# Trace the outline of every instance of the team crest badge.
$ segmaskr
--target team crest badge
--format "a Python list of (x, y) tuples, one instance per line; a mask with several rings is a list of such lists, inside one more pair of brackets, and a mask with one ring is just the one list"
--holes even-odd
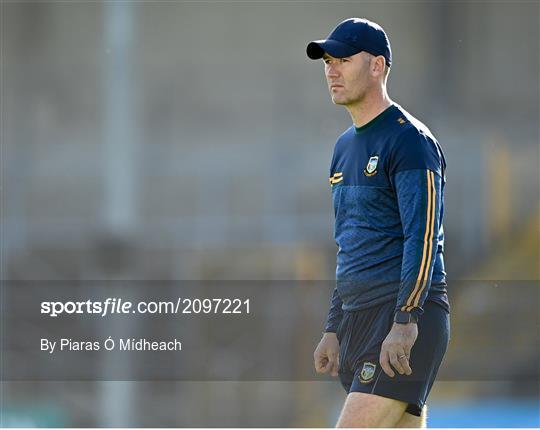
[(362, 369), (360, 373), (360, 382), (366, 384), (372, 381), (373, 378), (375, 373), (376, 365), (370, 362), (364, 362)]
[(371, 156), (364, 171), (365, 176), (372, 176), (376, 174), (377, 172), (377, 168), (379, 157), (377, 156)]

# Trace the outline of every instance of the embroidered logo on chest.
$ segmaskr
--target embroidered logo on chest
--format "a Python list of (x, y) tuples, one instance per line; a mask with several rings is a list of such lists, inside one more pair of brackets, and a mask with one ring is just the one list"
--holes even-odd
[(373, 176), (378, 173), (377, 172), (377, 167), (379, 159), (379, 157), (377, 156), (371, 156), (364, 170), (364, 174), (369, 177), (369, 176)]

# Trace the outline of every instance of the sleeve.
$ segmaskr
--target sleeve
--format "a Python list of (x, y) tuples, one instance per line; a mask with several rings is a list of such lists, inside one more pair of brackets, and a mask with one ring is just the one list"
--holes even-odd
[(328, 313), (327, 319), (324, 331), (336, 333), (339, 325), (342, 319), (343, 314), (342, 307), (342, 301), (339, 295), (338, 291), (336, 286), (333, 292), (330, 309)]
[[(331, 332), (336, 333), (343, 316), (342, 304), (343, 304), (336, 287), (333, 291), (331, 299), (330, 308), (327, 317), (324, 332)], [(334, 173), (337, 147), (339, 142), (339, 138), (334, 148), (329, 174), (331, 178)]]
[(424, 135), (417, 133), (404, 138), (394, 152), (391, 169), (393, 186), (397, 197), (404, 239), (400, 285), (396, 309), (412, 313), (418, 318), (423, 312), (422, 307), (429, 291), (436, 255), (441, 212), (442, 192), (442, 174), (444, 174), (444, 162), (440, 149), (436, 143)]

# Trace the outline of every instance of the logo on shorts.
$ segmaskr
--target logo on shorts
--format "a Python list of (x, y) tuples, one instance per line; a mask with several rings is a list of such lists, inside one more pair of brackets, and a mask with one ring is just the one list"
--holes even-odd
[(372, 381), (373, 378), (375, 373), (376, 365), (370, 362), (364, 362), (362, 369), (360, 373), (360, 382), (366, 384)]
[(364, 174), (367, 176), (374, 176), (377, 172), (377, 166), (379, 157), (377, 156), (371, 156), (369, 160), (365, 169), (364, 170)]

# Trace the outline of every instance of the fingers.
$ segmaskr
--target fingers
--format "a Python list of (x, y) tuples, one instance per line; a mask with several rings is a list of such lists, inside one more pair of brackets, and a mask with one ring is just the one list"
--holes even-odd
[(337, 354), (331, 373), (332, 376), (337, 377), (339, 372), (339, 354)]
[(401, 364), (402, 364), (404, 371), (404, 372), (406, 375), (410, 375), (412, 374), (412, 370), (410, 366), (409, 360), (409, 356), (406, 354), (402, 354), (398, 356), (398, 359)]
[(339, 362), (337, 354), (328, 354), (327, 356), (317, 355), (315, 357), (315, 369), (317, 373), (327, 373), (331, 372), (332, 376), (337, 376), (337, 372), (339, 367)]
[(319, 373), (326, 373), (331, 372), (332, 369), (334, 364), (333, 361), (332, 361), (328, 359), (324, 359), (324, 364), (321, 368), (321, 369)]
[(382, 368), (385, 373), (390, 377), (394, 377), (396, 375), (395, 374), (390, 365), (390, 362), (388, 352), (383, 348), (381, 351), (380, 357), (379, 361)]
[(412, 367), (411, 369), (410, 364), (411, 348), (406, 346), (405, 345), (403, 352), (399, 353), (398, 355), (398, 359), (403, 366), (406, 375), (411, 375), (412, 373)]
[(326, 358), (316, 356), (314, 361), (316, 373), (325, 373), (325, 370), (328, 364), (328, 359)]
[(317, 373), (324, 373), (328, 372), (329, 368), (331, 368), (332, 364), (326, 355), (316, 350), (314, 354), (314, 363), (315, 369)]
[(397, 370), (399, 374), (403, 375), (404, 373), (404, 369), (401, 363), (398, 359), (398, 355), (394, 352), (393, 351), (389, 351), (389, 359), (392, 366)]
[(381, 350), (380, 359), (380, 364), (384, 372), (390, 377), (394, 377), (395, 373), (392, 368), (393, 367), (399, 374), (412, 375), (412, 369), (409, 362), (409, 355), (404, 352), (397, 354), (393, 351), (383, 347)]
[(329, 361), (329, 365), (326, 372), (331, 372), (329, 373), (333, 376), (337, 376), (337, 372), (339, 364), (338, 363), (338, 354), (333, 351), (327, 351), (328, 361)]

